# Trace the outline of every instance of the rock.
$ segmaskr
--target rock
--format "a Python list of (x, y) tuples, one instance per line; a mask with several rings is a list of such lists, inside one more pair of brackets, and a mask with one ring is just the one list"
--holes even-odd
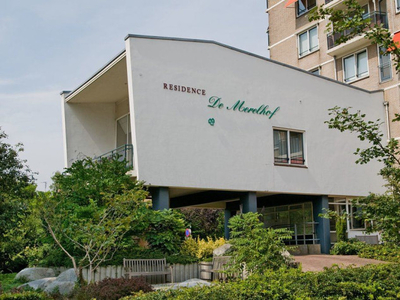
[(77, 277), (75, 273), (74, 269), (68, 269), (60, 274), (55, 280), (45, 287), (44, 291), (50, 294), (59, 292), (62, 295), (69, 295), (73, 292), (75, 285), (77, 281)]
[(36, 290), (37, 289), (45, 290), (46, 287), (56, 280), (56, 277), (51, 277), (47, 278), (44, 278), (29, 282), (18, 287), (19, 288), (30, 287)]
[(62, 295), (68, 296), (69, 295), (73, 292), (76, 282), (70, 281), (61, 281), (55, 280), (44, 289), (45, 292), (50, 294), (59, 292)]
[(231, 245), (232, 244), (225, 244), (213, 250), (213, 256), (222, 256), (230, 249)]
[(204, 280), (199, 279), (195, 278), (193, 278), (180, 283), (175, 284), (170, 288), (173, 289), (177, 289), (183, 287), (193, 287), (198, 286), (202, 287), (203, 286), (207, 286), (211, 285), (211, 283)]
[(55, 277), (55, 273), (53, 269), (47, 268), (25, 268), (16, 275), (15, 279), (18, 280), (34, 281), (40, 279), (44, 278)]
[(73, 269), (69, 269), (63, 272), (57, 277), (57, 281), (63, 282), (66, 281), (71, 281), (75, 282), (77, 281), (77, 277), (74, 269), (72, 268)]

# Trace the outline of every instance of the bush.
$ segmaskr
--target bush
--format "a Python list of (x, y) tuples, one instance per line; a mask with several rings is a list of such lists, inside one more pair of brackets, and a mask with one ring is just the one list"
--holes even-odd
[(94, 298), (98, 300), (116, 300), (126, 296), (130, 295), (134, 292), (142, 291), (146, 293), (153, 290), (150, 284), (145, 281), (145, 278), (141, 277), (138, 277), (130, 279), (121, 278), (115, 279), (110, 279), (108, 278), (96, 283), (93, 283), (86, 286), (81, 287), (76, 293), (75, 298), (78, 300), (89, 300)]
[(234, 216), (229, 221), (229, 227), (231, 230), (231, 238), (230, 242), (232, 246), (230, 249), (234, 259), (229, 262), (229, 269), (234, 273), (241, 273), (246, 265), (246, 271), (253, 273), (262, 273), (267, 269), (278, 269), (289, 264), (292, 258), (282, 255), (286, 250), (284, 239), (291, 239), (291, 232), (286, 229), (279, 229), (265, 228), (264, 223), (260, 221), (260, 213), (248, 213)]
[(365, 242), (361, 242), (355, 239), (350, 239), (347, 241), (342, 241), (335, 243), (330, 252), (333, 255), (358, 255), (361, 250), (368, 246)]
[(181, 249), (181, 253), (188, 256), (195, 257), (199, 260), (205, 259), (213, 256), (213, 250), (225, 244), (225, 238), (220, 238), (214, 241), (211, 237), (207, 237), (207, 240), (199, 238), (195, 239), (191, 238), (186, 239), (182, 245)]
[(51, 298), (47, 295), (44, 293), (40, 292), (26, 291), (28, 292), (16, 293), (8, 293), (0, 295), (0, 300), (50, 300), (53, 298)]
[(215, 299), (234, 299), (238, 300), (251, 299), (345, 299), (397, 299), (400, 295), (400, 269), (399, 265), (393, 265), (383, 264), (381, 265), (371, 265), (359, 268), (351, 268), (341, 269), (336, 267), (330, 268), (318, 273), (310, 272), (301, 272), (301, 270), (291, 269), (268, 270), (263, 274), (253, 274), (246, 279), (232, 282), (217, 284), (211, 286), (162, 291), (123, 298), (126, 300), (153, 300), (176, 299), (206, 300)]
[(369, 245), (361, 250), (358, 255), (363, 258), (368, 258), (380, 260), (385, 261), (400, 263), (400, 247), (396, 245), (392, 244), (386, 244), (382, 245)]

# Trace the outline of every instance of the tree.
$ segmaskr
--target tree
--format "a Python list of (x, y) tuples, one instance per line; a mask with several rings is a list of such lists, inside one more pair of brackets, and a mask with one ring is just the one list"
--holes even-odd
[[(383, 22), (375, 22), (372, 25), (371, 18), (365, 18), (365, 12), (358, 2), (357, 0), (347, 0), (342, 3), (344, 3), (345, 9), (327, 8), (323, 5), (313, 8), (310, 12), (308, 16), (309, 21), (328, 19), (327, 27), (327, 31), (340, 36), (335, 42), (338, 45), (346, 42), (356, 36), (363, 34), (365, 38), (370, 40), (373, 44), (377, 44), (386, 49), (382, 54), (384, 55), (390, 53), (395, 63), (396, 72), (400, 72), (400, 46), (394, 42), (388, 29), (384, 28)], [(346, 35), (341, 33), (346, 32)]]
[(184, 215), (186, 222), (190, 225), (193, 237), (199, 237), (205, 239), (208, 237), (219, 238), (224, 236), (224, 214), (223, 210), (219, 209), (195, 208), (183, 208), (178, 210)]
[(279, 229), (265, 228), (263, 222), (260, 222), (261, 214), (248, 212), (250, 213), (236, 215), (229, 220), (229, 225), (231, 238), (229, 242), (233, 245), (231, 249), (233, 259), (229, 264), (228, 272), (237, 272), (241, 273), (245, 270), (251, 273), (263, 274), (266, 269), (278, 269), (288, 264), (290, 259), (288, 256), (282, 255), (287, 251), (283, 240), (291, 239), (291, 232), (286, 229)]
[[(335, 107), (330, 110), (331, 119), (326, 122), (330, 128), (336, 129), (342, 132), (347, 131), (356, 133), (359, 140), (367, 142), (367, 146), (363, 149), (357, 148), (354, 153), (359, 156), (355, 163), (364, 164), (376, 159), (384, 164), (379, 173), (386, 181), (387, 191), (381, 195), (372, 193), (368, 196), (364, 198), (358, 198), (353, 201), (354, 206), (361, 208), (361, 213), (360, 217), (368, 222), (367, 232), (372, 232), (381, 231), (383, 240), (400, 245), (400, 159), (400, 151), (398, 141), (392, 138), (387, 143), (383, 138), (384, 136), (380, 130), (382, 123), (380, 120), (374, 121), (366, 121), (366, 114), (361, 114), (359, 111), (351, 113), (351, 108), (345, 108)], [(393, 121), (399, 121), (400, 117), (398, 114)]]
[(28, 167), (25, 160), (20, 159), (19, 154), (24, 151), (22, 143), (13, 146), (5, 142), (7, 136), (0, 126), (0, 271), (14, 271), (22, 267), (26, 266), (26, 259), (22, 253), (26, 247), (30, 246), (35, 243), (36, 237), (36, 226), (30, 217), (29, 204), (35, 193), (34, 175)]
[(104, 262), (112, 257), (120, 246), (120, 242), (135, 223), (141, 223), (141, 218), (145, 215), (142, 211), (147, 209), (148, 204), (144, 203), (147, 193), (143, 188), (142, 183), (135, 181), (126, 173), (130, 170), (126, 167), (126, 162), (121, 161), (117, 158), (110, 159), (104, 158), (99, 161), (88, 158), (75, 162), (61, 174), (57, 174), (54, 178), (53, 193), (40, 193), (36, 199), (38, 207), (48, 230), (57, 245), (71, 260), (76, 273), (79, 275), (79, 268), (89, 267), (88, 283), (90, 282), (92, 273)]

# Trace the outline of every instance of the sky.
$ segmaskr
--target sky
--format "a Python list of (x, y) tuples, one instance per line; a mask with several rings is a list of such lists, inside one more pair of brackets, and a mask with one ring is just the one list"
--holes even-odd
[(0, 0), (1, 5), (0, 16), (0, 127), (9, 137), (6, 142), (13, 145), (22, 141), (25, 150), (20, 156), (26, 160), (29, 168), (38, 173), (35, 177), (39, 190), (49, 189), (52, 175), (57, 171), (62, 171), (64, 167), (63, 141), (60, 92), (64, 90), (73, 90), (123, 50), (125, 45), (124, 40), (128, 34), (189, 38), (212, 40), (267, 57), (268, 56), (266, 31), (268, 23), (265, 0), (132, 0)]

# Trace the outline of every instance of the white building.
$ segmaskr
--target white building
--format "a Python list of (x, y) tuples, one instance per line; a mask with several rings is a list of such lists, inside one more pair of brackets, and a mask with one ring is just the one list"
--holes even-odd
[[(349, 208), (345, 201), (358, 196), (364, 196), (371, 192), (382, 192), (382, 181), (377, 175), (380, 165), (375, 162), (364, 165), (355, 165), (354, 149), (363, 146), (353, 134), (330, 130), (324, 122), (329, 119), (328, 109), (335, 106), (359, 108), (372, 120), (385, 120), (382, 91), (370, 92), (325, 78), (237, 49), (211, 41), (129, 35), (126, 39), (126, 49), (73, 92), (62, 92), (66, 167), (82, 156), (99, 156), (117, 148), (134, 166), (133, 176), (146, 182), (150, 189), (154, 209), (200, 206), (225, 208), (226, 219), (238, 211), (262, 211), (267, 226), (289, 227), (296, 232), (292, 243), (321, 243), (321, 252), (328, 253), (330, 245), (330, 221), (317, 215), (331, 203), (337, 207)], [(350, 235), (361, 235), (363, 225), (349, 220)]]

